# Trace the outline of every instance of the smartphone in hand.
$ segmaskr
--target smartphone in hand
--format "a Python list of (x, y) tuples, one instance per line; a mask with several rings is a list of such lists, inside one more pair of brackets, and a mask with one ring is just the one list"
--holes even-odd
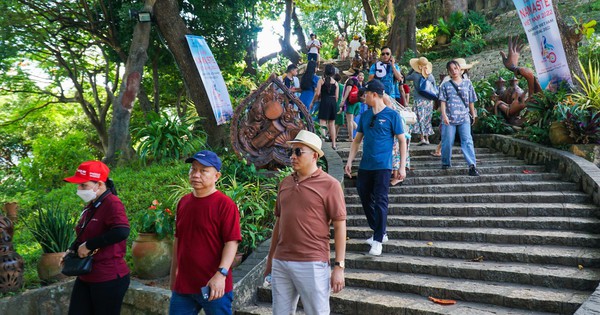
[(201, 293), (204, 299), (207, 300), (209, 299), (210, 295), (210, 288), (209, 286), (205, 286), (201, 288)]

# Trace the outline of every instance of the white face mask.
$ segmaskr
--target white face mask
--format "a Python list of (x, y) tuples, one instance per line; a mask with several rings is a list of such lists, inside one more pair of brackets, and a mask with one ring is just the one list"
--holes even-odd
[(89, 189), (85, 190), (77, 190), (77, 194), (85, 203), (89, 202), (93, 200), (97, 197), (96, 194), (96, 192), (92, 189)]

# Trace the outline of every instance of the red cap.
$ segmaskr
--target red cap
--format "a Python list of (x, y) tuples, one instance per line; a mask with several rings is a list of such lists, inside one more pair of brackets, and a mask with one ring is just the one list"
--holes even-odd
[(87, 161), (80, 164), (74, 176), (63, 179), (68, 182), (77, 184), (84, 183), (88, 181), (99, 181), (106, 182), (110, 171), (106, 165), (100, 161)]

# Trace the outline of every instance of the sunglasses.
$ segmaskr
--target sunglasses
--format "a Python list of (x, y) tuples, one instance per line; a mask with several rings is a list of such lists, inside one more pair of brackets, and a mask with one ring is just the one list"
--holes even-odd
[(309, 153), (309, 151), (302, 151), (301, 148), (293, 148), (288, 151), (289, 154), (287, 155), (291, 156), (292, 154), (297, 156), (298, 157), (302, 155), (304, 153)]
[(371, 128), (374, 127), (375, 123), (376, 119), (377, 121), (377, 116), (375, 115), (373, 115), (370, 121), (369, 127)]
[(389, 55), (392, 53), (386, 52), (382, 52), (381, 54), (382, 56), (385, 55)]

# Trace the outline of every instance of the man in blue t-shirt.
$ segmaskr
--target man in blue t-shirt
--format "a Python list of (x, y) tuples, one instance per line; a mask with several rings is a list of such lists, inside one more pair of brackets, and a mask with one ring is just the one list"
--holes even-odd
[(383, 46), (381, 50), (381, 55), (379, 60), (370, 67), (368, 80), (377, 79), (383, 83), (386, 94), (400, 102), (401, 94), (398, 86), (398, 82), (403, 82), (404, 79), (402, 75), (399, 67), (395, 62), (394, 58), (391, 53), (391, 49), (387, 46)]
[(347, 163), (345, 167), (345, 173), (351, 178), (352, 163), (364, 138), (362, 158), (359, 167), (358, 173), (357, 188), (366, 217), (370, 227), (374, 232), (373, 236), (366, 241), (371, 247), (369, 254), (377, 256), (382, 253), (382, 243), (387, 241), (386, 228), (388, 205), (388, 196), (392, 167), (392, 151), (394, 140), (397, 137), (401, 155), (399, 173), (399, 179), (403, 180), (406, 175), (406, 140), (404, 136), (404, 131), (399, 114), (385, 105), (383, 100), (385, 87), (380, 80), (370, 80), (364, 88), (366, 104), (371, 108), (362, 114), (358, 125), (356, 137), (352, 143)]

